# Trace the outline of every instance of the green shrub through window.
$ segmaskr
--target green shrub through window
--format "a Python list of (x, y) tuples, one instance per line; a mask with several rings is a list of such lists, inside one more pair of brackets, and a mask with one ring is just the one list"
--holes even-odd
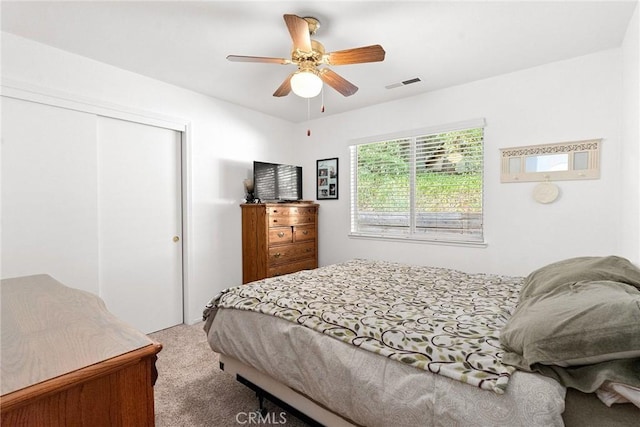
[(483, 146), (484, 126), (478, 126), (359, 144), (351, 146), (351, 233), (355, 235), (412, 238), (429, 240), (483, 242)]

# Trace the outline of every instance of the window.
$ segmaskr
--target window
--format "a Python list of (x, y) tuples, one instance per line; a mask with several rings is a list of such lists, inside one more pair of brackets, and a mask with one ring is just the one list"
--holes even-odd
[(402, 135), (380, 137), (373, 140), (359, 141), (350, 147), (351, 155), (351, 235), (451, 242), (483, 243), (483, 149), (484, 119), (435, 128), (409, 132)]

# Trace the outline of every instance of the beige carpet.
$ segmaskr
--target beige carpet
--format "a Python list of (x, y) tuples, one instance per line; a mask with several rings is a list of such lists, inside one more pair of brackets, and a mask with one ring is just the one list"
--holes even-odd
[[(258, 401), (254, 392), (238, 382), (230, 375), (219, 369), (217, 356), (208, 345), (201, 323), (194, 325), (180, 325), (148, 335), (153, 339), (163, 345), (163, 349), (158, 355), (157, 367), (159, 375), (154, 389), (155, 397), (156, 425), (160, 427), (219, 426), (257, 425), (249, 423), (248, 413), (258, 409)], [(281, 409), (267, 401), (265, 405), (271, 414), (265, 418), (275, 420), (275, 424), (264, 423), (258, 424), (264, 426), (274, 425), (292, 427), (308, 426), (287, 412), (280, 418)]]

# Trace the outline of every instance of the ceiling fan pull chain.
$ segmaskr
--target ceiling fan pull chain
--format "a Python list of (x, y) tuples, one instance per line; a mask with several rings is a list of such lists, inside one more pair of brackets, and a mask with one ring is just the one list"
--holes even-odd
[(321, 90), (321, 103), (322, 101), (321, 109), (321, 113), (323, 113), (325, 112), (324, 97), (324, 84)]
[[(309, 124), (310, 118), (310, 98), (307, 98), (307, 120)], [(309, 136), (311, 135), (311, 131), (309, 127), (307, 131), (307, 136)]]

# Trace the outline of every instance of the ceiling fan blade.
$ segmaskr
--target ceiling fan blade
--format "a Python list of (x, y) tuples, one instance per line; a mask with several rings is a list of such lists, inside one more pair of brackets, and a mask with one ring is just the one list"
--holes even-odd
[(383, 61), (385, 57), (385, 52), (381, 45), (372, 45), (368, 46), (338, 51), (327, 54), (326, 58), (326, 63), (330, 65), (342, 65), (362, 63)]
[(312, 50), (308, 22), (302, 18), (295, 15), (285, 14), (284, 19), (292, 39), (294, 48), (306, 52), (311, 52)]
[(294, 73), (293, 73), (288, 76), (287, 77), (274, 93), (273, 96), (276, 97), (280, 97), (287, 96), (291, 91), (291, 87), (290, 82), (291, 78)]
[(358, 87), (354, 85), (336, 73), (329, 69), (323, 68), (320, 72), (320, 76), (323, 82), (327, 84), (346, 97), (357, 93)]
[(291, 60), (283, 58), (261, 57), (251, 56), (227, 55), (227, 60), (234, 62), (249, 62), (266, 63), (287, 64), (291, 64)]

